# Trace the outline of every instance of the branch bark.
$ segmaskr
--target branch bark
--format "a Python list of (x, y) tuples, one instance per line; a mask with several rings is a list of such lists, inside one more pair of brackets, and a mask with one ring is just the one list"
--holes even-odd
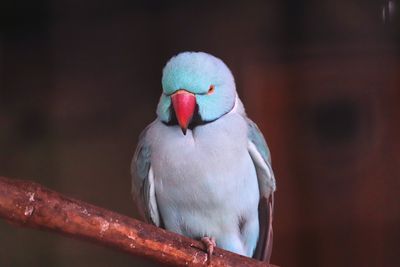
[[(52, 231), (79, 239), (84, 239), (128, 253), (138, 257), (143, 257), (163, 264), (175, 266), (206, 266), (207, 257), (202, 243), (162, 229), (96, 206), (65, 196), (33, 182), (0, 177), (0, 217), (10, 222), (21, 226)], [(216, 248), (211, 262), (208, 266), (273, 266), (217, 248)]]

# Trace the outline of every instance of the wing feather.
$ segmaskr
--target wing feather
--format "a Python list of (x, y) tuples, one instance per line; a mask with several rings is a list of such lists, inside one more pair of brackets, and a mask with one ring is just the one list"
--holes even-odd
[(269, 262), (272, 250), (273, 234), (272, 226), (273, 212), (273, 193), (276, 189), (275, 177), (271, 165), (271, 161), (270, 152), (262, 133), (254, 122), (247, 118), (248, 124), (248, 150), (256, 169), (260, 193), (259, 214), (260, 231), (259, 238), (255, 252), (253, 256), (255, 258), (264, 261)]
[(160, 227), (161, 222), (157, 204), (154, 182), (154, 174), (151, 165), (151, 147), (146, 141), (147, 129), (153, 125), (151, 123), (140, 135), (138, 144), (131, 164), (132, 186), (132, 194), (138, 207), (142, 217), (148, 222), (152, 223)]

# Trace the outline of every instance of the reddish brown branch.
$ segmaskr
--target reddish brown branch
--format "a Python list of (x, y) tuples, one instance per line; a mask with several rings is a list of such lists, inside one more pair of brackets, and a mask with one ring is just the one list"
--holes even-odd
[[(33, 182), (11, 179), (0, 176), (0, 217), (17, 224), (28, 227), (50, 230), (76, 238), (83, 239), (88, 239), (98, 244), (105, 245), (139, 257), (144, 257), (160, 263), (177, 266), (187, 265), (192, 266), (204, 266), (207, 258), (204, 252), (202, 243), (164, 230), (127, 217), (108, 210), (67, 197)], [(267, 264), (216, 248), (210, 266), (268, 266)]]

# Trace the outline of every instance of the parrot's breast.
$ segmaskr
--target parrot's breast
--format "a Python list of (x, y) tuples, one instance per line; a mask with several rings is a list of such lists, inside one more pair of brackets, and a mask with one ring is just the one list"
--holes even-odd
[[(237, 114), (229, 114), (213, 122), (196, 127), (184, 136), (178, 126), (167, 126), (160, 122), (155, 124), (149, 131), (152, 154), (151, 163), (154, 172), (156, 197), (160, 213), (166, 229), (194, 238), (199, 238), (205, 236), (212, 236), (216, 238), (218, 246), (246, 255), (250, 249), (245, 247), (240, 231), (241, 220), (256, 220), (252, 235), (258, 235), (258, 212), (259, 192), (255, 168), (247, 149), (247, 129), (246, 122), (242, 116)], [(256, 237), (253, 243), (257, 242)]]

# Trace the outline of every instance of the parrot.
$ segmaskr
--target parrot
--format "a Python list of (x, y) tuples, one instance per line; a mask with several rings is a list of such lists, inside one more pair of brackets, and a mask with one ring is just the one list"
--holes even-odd
[(273, 195), (276, 188), (275, 177), (271, 165), (271, 154), (263, 135), (256, 124), (247, 117), (243, 104), (238, 95), (233, 75), (223, 60), (204, 52), (181, 52), (171, 58), (162, 70), (162, 92), (157, 106), (156, 119), (142, 131), (131, 163), (132, 193), (143, 221), (184, 236), (202, 241), (210, 260), (215, 247), (224, 249), (245, 256), (268, 262), (271, 257), (273, 233), (272, 229)]

